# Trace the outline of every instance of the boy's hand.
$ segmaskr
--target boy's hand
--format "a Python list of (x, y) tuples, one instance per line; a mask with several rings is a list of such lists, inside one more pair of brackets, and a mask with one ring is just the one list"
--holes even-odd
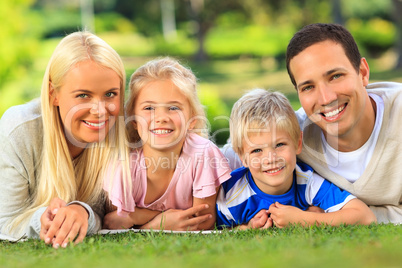
[(267, 210), (261, 210), (249, 221), (248, 226), (248, 228), (255, 229), (266, 229), (272, 227), (273, 225), (272, 219), (269, 216), (269, 211)]
[(287, 205), (283, 205), (278, 202), (275, 202), (270, 206), (269, 211), (271, 213), (270, 217), (272, 218), (273, 222), (276, 227), (281, 228), (285, 227), (289, 224), (299, 223), (303, 224), (302, 220), (301, 219), (301, 215), (303, 212), (302, 210), (296, 207)]

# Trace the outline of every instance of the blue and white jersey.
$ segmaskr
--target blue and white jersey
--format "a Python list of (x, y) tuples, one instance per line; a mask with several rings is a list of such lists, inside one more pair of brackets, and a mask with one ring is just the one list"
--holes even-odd
[(291, 205), (299, 208), (305, 210), (311, 205), (319, 207), (328, 212), (338, 211), (348, 202), (356, 197), (338, 187), (315, 173), (311, 167), (303, 163), (297, 163), (294, 173), (292, 187), (288, 192), (282, 195), (270, 195), (263, 192), (256, 185), (248, 168), (242, 167), (235, 170), (231, 173), (231, 178), (223, 183), (218, 195), (216, 204), (217, 212), (217, 226), (220, 227), (226, 226), (231, 227), (238, 225), (248, 223), (261, 209), (269, 209), (270, 205), (275, 202), (285, 205)]

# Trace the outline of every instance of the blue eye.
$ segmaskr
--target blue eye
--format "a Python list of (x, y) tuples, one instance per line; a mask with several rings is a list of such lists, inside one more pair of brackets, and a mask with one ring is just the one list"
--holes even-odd
[(255, 149), (250, 152), (252, 153), (257, 153), (262, 152), (262, 149)]
[(168, 110), (180, 110), (180, 108), (176, 106), (172, 106), (168, 108), (170, 109)]
[(150, 106), (146, 106), (145, 108), (144, 106), (144, 110), (154, 110), (154, 107)]
[(278, 143), (276, 146), (276, 148), (278, 148), (286, 145), (284, 144), (286, 143)]

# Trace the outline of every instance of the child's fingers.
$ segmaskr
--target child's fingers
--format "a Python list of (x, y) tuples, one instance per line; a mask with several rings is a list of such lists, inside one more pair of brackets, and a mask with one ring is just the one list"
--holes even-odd
[(191, 230), (196, 230), (199, 224), (200, 224), (212, 218), (212, 216), (211, 214), (208, 214), (204, 215), (191, 218), (187, 220), (185, 225), (187, 226), (186, 229)]
[(183, 211), (183, 216), (188, 217), (188, 218), (192, 217), (198, 213), (209, 208), (209, 205), (205, 204), (203, 204), (195, 206)]
[(270, 218), (269, 217), (265, 224), (262, 228), (263, 229), (267, 229), (273, 227), (273, 220)]

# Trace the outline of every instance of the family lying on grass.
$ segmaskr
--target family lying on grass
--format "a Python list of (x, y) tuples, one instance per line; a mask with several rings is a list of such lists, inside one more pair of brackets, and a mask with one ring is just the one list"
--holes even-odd
[(128, 100), (124, 108), (125, 70), (119, 55), (101, 39), (87, 32), (76, 32), (65, 37), (56, 48), (48, 64), (42, 85), (41, 100), (10, 108), (0, 120), (0, 233), (15, 237), (27, 236), (41, 239), (56, 248), (67, 246), (69, 242), (80, 243), (86, 235), (95, 233), (102, 228), (112, 229), (133, 228), (175, 230), (201, 230), (219, 228), (281, 228), (291, 224), (311, 225), (318, 224), (338, 225), (343, 224), (402, 223), (402, 170), (398, 168), (402, 160), (402, 136), (399, 131), (402, 120), (402, 84), (387, 82), (369, 84), (369, 68), (350, 33), (344, 27), (334, 24), (311, 24), (298, 31), (288, 45), (286, 57), (287, 70), (303, 108), (295, 113), (286, 98), (281, 93), (258, 89), (248, 92), (236, 102), (232, 110), (230, 124), (230, 142), (221, 149), (208, 140), (204, 110), (197, 96), (195, 75), (172, 58), (162, 58), (150, 61), (135, 71), (130, 80)]

